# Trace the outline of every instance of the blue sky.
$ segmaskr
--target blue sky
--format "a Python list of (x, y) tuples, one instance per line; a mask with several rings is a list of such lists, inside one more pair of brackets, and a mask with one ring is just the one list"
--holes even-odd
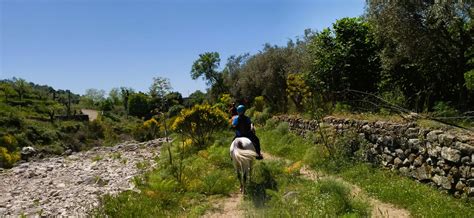
[(363, 15), (365, 0), (175, 0), (0, 0), (0, 79), (18, 77), (40, 84), (46, 84), (58, 89), (68, 89), (82, 95), (87, 88), (95, 88), (109, 90), (114, 87), (127, 86), (139, 91), (147, 91), (152, 82), (152, 78), (158, 76), (169, 78), (174, 89), (186, 96), (198, 89), (204, 91), (206, 87), (204, 80), (191, 80), (190, 73), (191, 65), (201, 52), (214, 51), (221, 53), (221, 68), (229, 56), (234, 54), (255, 53), (262, 49), (264, 42), (284, 46), (287, 41), (303, 34), (304, 30), (308, 28), (320, 30), (331, 25), (336, 19)]

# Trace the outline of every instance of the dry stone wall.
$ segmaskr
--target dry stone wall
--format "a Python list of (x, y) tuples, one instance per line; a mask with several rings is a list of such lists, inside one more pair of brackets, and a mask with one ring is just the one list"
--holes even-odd
[[(360, 137), (363, 137), (368, 143), (366, 154), (371, 157), (367, 159), (391, 169), (396, 170), (406, 176), (411, 177), (419, 181), (429, 183), (443, 191), (451, 193), (457, 196), (466, 195), (474, 197), (474, 136), (468, 133), (456, 132), (455, 133), (445, 130), (434, 130), (421, 128), (414, 123), (396, 123), (381, 121), (374, 122), (363, 120), (344, 119), (329, 116), (323, 119), (325, 125), (329, 125), (335, 128), (337, 132), (341, 133), (347, 130), (354, 130), (358, 132)], [(286, 115), (273, 118), (280, 121), (288, 122), (291, 130), (301, 135), (305, 135), (306, 132), (315, 132), (318, 128), (318, 121), (314, 120), (307, 120), (300, 118)]]

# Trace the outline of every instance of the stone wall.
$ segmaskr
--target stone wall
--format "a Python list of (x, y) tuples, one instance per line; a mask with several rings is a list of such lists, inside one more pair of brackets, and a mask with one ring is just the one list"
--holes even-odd
[[(474, 138), (473, 134), (443, 130), (432, 130), (418, 127), (415, 123), (396, 123), (381, 121), (374, 122), (363, 120), (344, 119), (333, 117), (324, 117), (324, 125), (330, 125), (339, 133), (351, 129), (356, 131), (360, 137), (364, 137), (368, 143), (366, 154), (376, 158), (369, 158), (383, 166), (397, 171), (406, 176), (411, 177), (419, 181), (429, 183), (443, 190), (458, 196), (465, 194), (469, 196), (474, 196)], [(276, 116), (276, 120), (288, 122), (291, 130), (303, 136), (308, 131), (313, 132), (317, 130), (318, 126), (318, 121), (314, 120), (305, 120), (301, 118), (289, 116)]]

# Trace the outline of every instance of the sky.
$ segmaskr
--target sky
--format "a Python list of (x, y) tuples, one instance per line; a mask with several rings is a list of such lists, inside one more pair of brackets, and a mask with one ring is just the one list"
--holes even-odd
[(131, 87), (138, 91), (148, 91), (154, 77), (162, 77), (169, 78), (174, 91), (180, 92), (183, 96), (187, 96), (197, 90), (205, 91), (207, 87), (202, 79), (192, 80), (190, 74), (191, 66), (202, 52), (219, 52), (221, 59), (221, 70), (229, 56), (247, 53), (254, 54), (260, 51), (265, 43), (284, 46), (288, 40), (303, 35), (305, 29), (322, 30), (340, 18), (360, 16), (364, 13), (365, 0), (0, 0), (0, 79), (16, 77), (39, 84), (49, 85), (56, 89), (68, 89), (75, 93), (84, 94), (86, 89), (93, 88), (109, 91), (113, 87)]

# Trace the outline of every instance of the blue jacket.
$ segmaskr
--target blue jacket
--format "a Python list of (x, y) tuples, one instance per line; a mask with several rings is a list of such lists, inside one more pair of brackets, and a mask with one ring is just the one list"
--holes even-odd
[(251, 122), (250, 118), (244, 115), (240, 116), (240, 115), (233, 117), (232, 125), (235, 129), (236, 127), (236, 136), (238, 137), (245, 136), (251, 134)]

